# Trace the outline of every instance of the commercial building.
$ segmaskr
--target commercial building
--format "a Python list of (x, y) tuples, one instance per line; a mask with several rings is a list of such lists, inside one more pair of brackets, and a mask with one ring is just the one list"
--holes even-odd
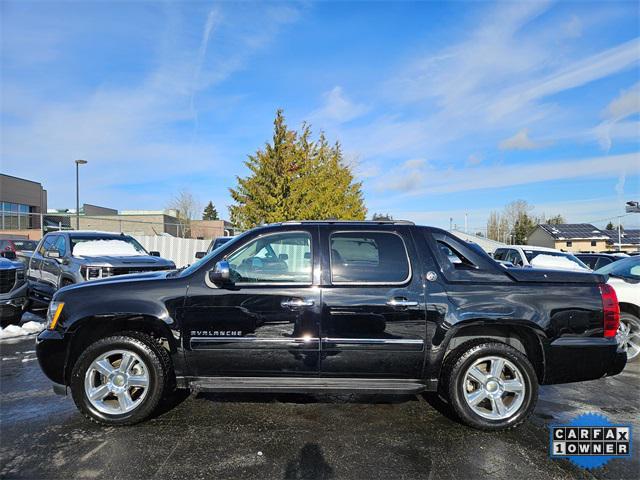
[(599, 252), (613, 250), (628, 252), (640, 251), (640, 230), (621, 230), (619, 246), (618, 230), (600, 229), (591, 224), (540, 224), (528, 237), (526, 244), (551, 248), (569, 252)]
[[(47, 211), (47, 191), (37, 182), (0, 173), (0, 230), (2, 235), (18, 235), (30, 238), (40, 238), (41, 215)], [(32, 236), (36, 232), (36, 237)]]

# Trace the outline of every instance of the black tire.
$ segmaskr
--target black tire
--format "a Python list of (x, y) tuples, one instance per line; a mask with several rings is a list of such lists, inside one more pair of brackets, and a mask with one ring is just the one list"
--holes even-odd
[[(622, 325), (623, 321), (627, 326), (631, 328), (631, 332), (634, 333), (640, 332), (640, 319), (636, 316), (630, 313), (626, 312), (620, 312), (620, 321)], [(627, 352), (627, 363), (640, 361), (640, 354), (635, 351), (637, 350), (629, 351), (628, 346), (624, 348)], [(633, 341), (636, 346), (639, 342), (639, 339), (634, 338)], [(633, 355), (635, 353), (635, 356), (631, 357), (631, 359), (629, 355)]]
[[(151, 337), (139, 332), (126, 332), (101, 339), (88, 346), (75, 363), (72, 373), (70, 384), (73, 398), (76, 405), (84, 416), (95, 423), (111, 426), (132, 425), (147, 419), (153, 413), (164, 394), (168, 379), (168, 370), (160, 351), (162, 347), (158, 346)], [(99, 356), (113, 350), (122, 350), (134, 353), (143, 361), (148, 373), (148, 390), (141, 403), (132, 410), (121, 414), (111, 414), (98, 410), (87, 397), (85, 390), (85, 375), (92, 364)]]
[(8, 307), (4, 307), (8, 309), (7, 310), (11, 308), (11, 311), (5, 312), (0, 320), (0, 327), (5, 328), (10, 325), (19, 325), (21, 322), (22, 314), (22, 310), (18, 308)]
[[(441, 382), (442, 386), (441, 393), (445, 396), (456, 415), (464, 424), (481, 430), (492, 431), (511, 429), (521, 424), (533, 413), (538, 397), (538, 383), (535, 371), (531, 363), (525, 355), (516, 349), (503, 343), (486, 339), (469, 342), (462, 345), (448, 355)], [(519, 370), (525, 387), (522, 404), (506, 418), (497, 420), (485, 418), (472, 409), (465, 398), (466, 378), (467, 371), (476, 361), (487, 357), (495, 357), (508, 360)]]

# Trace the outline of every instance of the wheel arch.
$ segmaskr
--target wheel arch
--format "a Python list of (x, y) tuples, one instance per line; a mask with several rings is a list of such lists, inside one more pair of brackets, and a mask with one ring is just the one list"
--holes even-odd
[(619, 302), (620, 310), (622, 312), (631, 314), (640, 319), (640, 306), (627, 302)]
[(543, 333), (531, 326), (518, 324), (498, 324), (490, 320), (480, 320), (472, 323), (455, 326), (448, 337), (442, 363), (446, 362), (448, 355), (463, 344), (473, 340), (495, 340), (507, 344), (525, 354), (533, 365), (539, 382), (543, 382), (545, 370), (545, 362), (544, 351), (541, 339)]
[(147, 334), (157, 341), (160, 346), (164, 348), (171, 354), (176, 352), (179, 347), (178, 341), (173, 335), (166, 323), (159, 318), (148, 314), (120, 314), (107, 316), (89, 316), (75, 322), (72, 336), (68, 348), (64, 374), (65, 382), (68, 384), (74, 366), (77, 360), (87, 346), (101, 338), (122, 332), (135, 331)]

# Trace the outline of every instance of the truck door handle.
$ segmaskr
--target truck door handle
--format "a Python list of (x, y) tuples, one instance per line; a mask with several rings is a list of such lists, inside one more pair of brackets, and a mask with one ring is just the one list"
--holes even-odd
[(395, 297), (386, 302), (387, 305), (392, 307), (395, 308), (401, 308), (414, 307), (418, 306), (418, 302), (416, 301), (410, 301), (403, 297)]
[(288, 300), (283, 300), (281, 303), (281, 307), (291, 309), (297, 309), (305, 307), (310, 307), (314, 305), (314, 300), (298, 298), (293, 298)]

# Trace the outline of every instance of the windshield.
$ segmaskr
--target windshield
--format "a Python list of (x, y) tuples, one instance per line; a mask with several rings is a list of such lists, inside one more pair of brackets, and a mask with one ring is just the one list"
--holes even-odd
[(563, 252), (548, 251), (528, 250), (523, 250), (524, 253), (529, 263), (533, 265), (535, 262), (532, 263), (533, 259), (541, 255), (545, 257), (561, 257), (567, 259), (576, 264), (580, 267), (585, 269), (590, 270), (590, 268), (575, 256), (571, 254)]
[(134, 238), (127, 236), (97, 236), (92, 236), (70, 237), (72, 255), (77, 256), (95, 256), (108, 255), (127, 256), (148, 255), (148, 252)]
[(636, 280), (640, 280), (640, 257), (636, 256), (626, 258), (616, 261), (597, 270), (596, 273)]
[(37, 242), (28, 240), (13, 240), (13, 244), (16, 251), (34, 251), (37, 247)]
[(189, 275), (199, 269), (201, 265), (205, 264), (222, 249), (232, 244), (236, 244), (239, 240), (245, 237), (247, 232), (246, 232), (238, 236), (226, 239), (227, 241), (223, 242), (221, 245), (217, 246), (212, 250), (205, 256), (192, 264), (180, 272), (180, 276), (184, 276)]

